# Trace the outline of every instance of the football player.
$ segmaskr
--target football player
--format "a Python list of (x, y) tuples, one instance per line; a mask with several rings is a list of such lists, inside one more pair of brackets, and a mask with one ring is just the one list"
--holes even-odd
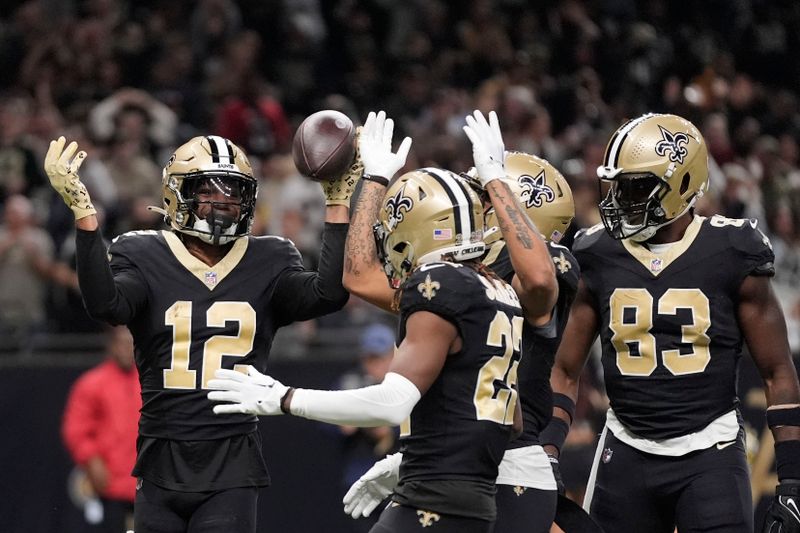
[(341, 283), (344, 242), (348, 225), (348, 200), (362, 169), (353, 167), (326, 190), (328, 204), (319, 272), (305, 270), (299, 253), (290, 241), (275, 236), (250, 237), (258, 184), (247, 157), (239, 147), (219, 136), (195, 137), (177, 149), (163, 170), (163, 213), (170, 230), (132, 232), (118, 236), (106, 250), (89, 196), (77, 173), (86, 156), (73, 141), (65, 148), (65, 137), (52, 141), (44, 163), (52, 185), (72, 210), (76, 218), (78, 270), (81, 291), (90, 315), (113, 324), (126, 324), (133, 334), (143, 399), (134, 475), (139, 477), (134, 511), (136, 533), (201, 531), (255, 533), (258, 488), (269, 484), (255, 415), (241, 414), (222, 419), (214, 415), (206, 391), (216, 369), (257, 368), (264, 371), (275, 330), (296, 320), (305, 320), (341, 309), (348, 296)]
[[(345, 391), (322, 391), (290, 388), (251, 369), (249, 375), (219, 369), (208, 398), (234, 403), (215, 406), (215, 413), (290, 414), (331, 423), (358, 426), (401, 425), (402, 452), (384, 460), (387, 485), (392, 485), (392, 498), (372, 532), (409, 532), (433, 525), (438, 532), (491, 532), (495, 515), (494, 488), (498, 465), (510, 436), (517, 406), (517, 394), (514, 388), (523, 320), (520, 302), (511, 286), (495, 278), (476, 261), (484, 251), (482, 205), (476, 193), (454, 173), (434, 168), (426, 168), (407, 173), (392, 181), (384, 195), (374, 233), (389, 282), (400, 290), (398, 344), (389, 372), (380, 385)], [(360, 141), (365, 171), (389, 180), (402, 165), (406, 155), (395, 165), (374, 166), (371, 159), (397, 160), (391, 149), (392, 120), (371, 113), (363, 128)]]
[[(650, 113), (626, 122), (612, 136), (597, 176), (610, 187), (599, 207), (603, 223), (579, 234), (572, 249), (582, 268), (582, 278), (552, 373), (552, 390), (575, 400), (581, 369), (596, 335), (600, 334), (605, 383), (611, 406), (598, 445), (584, 505), (606, 531), (645, 532), (725, 532), (753, 532), (753, 512), (737, 395), (737, 365), (744, 339), (764, 381), (768, 405), (767, 420), (774, 433), (777, 470), (780, 481), (765, 531), (799, 531), (800, 517), (797, 508), (800, 474), (800, 391), (789, 351), (784, 317), (770, 285), (774, 256), (769, 242), (753, 220), (695, 216), (692, 205), (708, 188), (708, 159), (706, 143), (696, 127), (680, 116)], [(572, 413), (566, 402), (554, 408), (554, 423), (561, 425), (561, 437), (552, 451), (563, 443)]]
[[(523, 327), (523, 357), (519, 365), (518, 378), (524, 424), (522, 435), (510, 445), (513, 449), (506, 452), (499, 471), (497, 531), (548, 531), (556, 508), (556, 483), (547, 457), (539, 443), (539, 433), (551, 416), (552, 408), (549, 380), (550, 368), (577, 284), (579, 270), (569, 251), (556, 243), (569, 225), (574, 214), (572, 195), (566, 180), (547, 161), (519, 152), (505, 152), (496, 114), (490, 113), (488, 123), (480, 112), (468, 117), (467, 131), (473, 144), (476, 170), (470, 172), (470, 183), (475, 184), (487, 201), (487, 232), (484, 238), (488, 249), (481, 260), (507, 282), (529, 297), (524, 303), (527, 319)], [(345, 284), (352, 292), (381, 307), (391, 309), (393, 290), (375, 278), (380, 269), (369, 256), (368, 223), (374, 211), (375, 198), (384, 186), (367, 176), (357, 205), (347, 243)], [(378, 486), (382, 481), (380, 462), (354, 485), (346, 499), (346, 511), (354, 517), (367, 516), (387, 493)], [(530, 229), (521, 215), (526, 212), (535, 224), (534, 236), (540, 234), (549, 242), (544, 248), (539, 240), (527, 236)], [(529, 284), (524, 288), (519, 278), (515, 281), (515, 265), (519, 266)], [(539, 286), (528, 281), (537, 275), (543, 280)], [(554, 269), (558, 287), (550, 284)], [(557, 290), (555, 309), (552, 300)]]

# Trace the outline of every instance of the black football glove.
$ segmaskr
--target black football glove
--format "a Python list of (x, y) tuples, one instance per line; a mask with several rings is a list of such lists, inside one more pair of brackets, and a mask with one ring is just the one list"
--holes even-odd
[(783, 480), (777, 487), (776, 490), (775, 498), (768, 509), (762, 533), (800, 533), (800, 480), (792, 480)]
[(559, 495), (565, 495), (565, 487), (560, 471), (560, 467), (558, 458), (554, 455), (548, 454), (548, 456), (557, 486), (557, 490)]

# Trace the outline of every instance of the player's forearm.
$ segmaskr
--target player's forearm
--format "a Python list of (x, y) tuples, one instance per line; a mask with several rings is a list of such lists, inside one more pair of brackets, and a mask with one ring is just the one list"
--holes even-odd
[(98, 229), (90, 232), (79, 229), (76, 236), (76, 253), (78, 281), (86, 309), (90, 316), (96, 319), (103, 320), (116, 324), (125, 323), (132, 317), (132, 313), (128, 306), (121, 305), (114, 279), (108, 260), (106, 246)]
[(372, 181), (363, 181), (361, 190), (355, 207), (352, 221), (347, 236), (345, 247), (345, 261), (344, 282), (348, 289), (369, 273), (381, 270), (372, 228), (378, 218), (381, 203), (387, 187)]
[(340, 223), (345, 224), (349, 223), (349, 210), (346, 206), (340, 205), (329, 205), (326, 207), (325, 222), (328, 223)]
[(343, 280), (345, 288), (351, 293), (389, 312), (395, 292), (389, 285), (385, 274), (378, 258), (376, 245), (372, 228), (377, 220), (386, 187), (377, 182), (364, 180), (358, 197), (345, 246), (345, 258)]
[(297, 389), (290, 392), (291, 396), (288, 400), (288, 409), (291, 414), (310, 419), (334, 424), (367, 427), (390, 425), (398, 425), (408, 417), (421, 396), (420, 392), (412, 382), (400, 374), (389, 372), (381, 384), (353, 390), (329, 391)]
[(579, 385), (580, 372), (572, 372), (557, 364), (553, 366), (551, 373), (550, 384), (554, 394), (562, 394), (568, 397), (574, 402), (577, 400)]
[(557, 298), (558, 290), (554, 266), (547, 247), (538, 230), (529, 218), (508, 186), (501, 180), (492, 180), (486, 188), (497, 216), (501, 232), (508, 248), (510, 258), (523, 292), (520, 297), (528, 315), (549, 315)]
[[(793, 368), (774, 372), (772, 377), (765, 380), (765, 392), (767, 397), (768, 409), (767, 414), (768, 420), (776, 415), (780, 416), (793, 411), (800, 413), (800, 393), (798, 389), (797, 378)], [(798, 424), (783, 424), (770, 426), (776, 442), (792, 440), (800, 440), (800, 415), (798, 415)]]
[(96, 215), (91, 215), (75, 220), (76, 227), (80, 230), (91, 231), (95, 231), (99, 229), (99, 224)]
[(346, 302), (349, 295), (342, 284), (342, 278), (344, 259), (344, 250), (346, 237), (349, 227), (346, 223), (334, 223), (326, 222), (325, 227), (318, 271), (318, 290), (320, 298), (329, 301), (339, 303), (342, 307)]

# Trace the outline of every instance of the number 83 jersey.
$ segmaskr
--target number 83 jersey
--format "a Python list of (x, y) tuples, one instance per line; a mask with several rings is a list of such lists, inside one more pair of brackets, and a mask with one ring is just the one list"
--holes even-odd
[(737, 367), (743, 339), (737, 320), (737, 302), (740, 285), (747, 275), (773, 275), (774, 255), (768, 240), (756, 227), (755, 221), (714, 216), (710, 218), (694, 217), (681, 240), (656, 253), (643, 244), (629, 240), (617, 241), (608, 236), (601, 225), (586, 230), (576, 240), (573, 251), (581, 267), (585, 285), (593, 297), (598, 315), (606, 389), (615, 417), (629, 430), (638, 436), (653, 440), (674, 438), (698, 431), (722, 415), (737, 408)]

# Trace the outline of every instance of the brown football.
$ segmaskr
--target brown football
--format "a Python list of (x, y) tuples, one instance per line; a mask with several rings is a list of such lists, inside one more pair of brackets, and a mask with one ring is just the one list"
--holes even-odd
[(302, 175), (315, 180), (328, 180), (339, 176), (352, 164), (355, 154), (355, 128), (352, 122), (347, 116), (340, 112), (332, 110), (324, 110), (312, 114), (301, 123), (296, 132), (293, 140), (292, 153), (295, 166)]

